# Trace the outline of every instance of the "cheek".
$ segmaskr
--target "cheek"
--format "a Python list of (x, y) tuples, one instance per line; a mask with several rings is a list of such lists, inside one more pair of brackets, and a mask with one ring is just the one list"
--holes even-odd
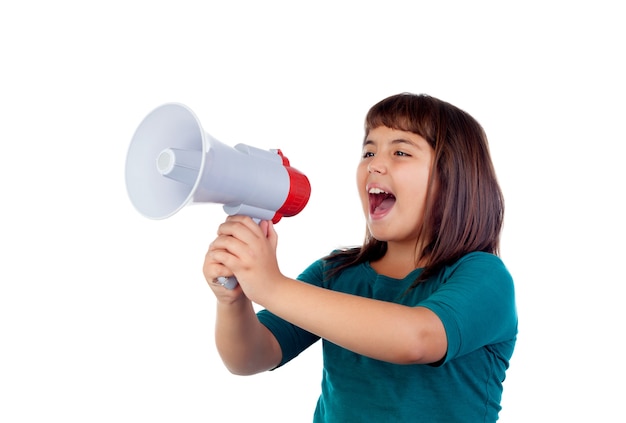
[(367, 167), (361, 164), (357, 167), (356, 176), (356, 184), (358, 192), (359, 197), (364, 208), (368, 207), (368, 203), (369, 199), (365, 189), (369, 172), (367, 171)]
[(356, 180), (357, 188), (359, 191), (359, 195), (365, 188), (368, 174), (367, 167), (362, 163), (357, 166), (356, 175)]
[(409, 199), (408, 206), (415, 210), (420, 214), (424, 209), (427, 195), (428, 185), (428, 172), (420, 172), (419, 174), (415, 173), (406, 177), (405, 182), (405, 186), (410, 188), (403, 193), (402, 196)]

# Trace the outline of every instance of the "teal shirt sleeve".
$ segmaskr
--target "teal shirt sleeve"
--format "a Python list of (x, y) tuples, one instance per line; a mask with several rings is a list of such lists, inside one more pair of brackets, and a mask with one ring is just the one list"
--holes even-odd
[(515, 340), (517, 333), (517, 318), (514, 289), (512, 277), (500, 259), (495, 255), (477, 252), (467, 255), (439, 274), (440, 284), (438, 289), (417, 305), (428, 308), (438, 315), (444, 325), (447, 337), (448, 349), (443, 363), (476, 350), (486, 345), (508, 345)]
[[(282, 354), (282, 360), (278, 367), (282, 366), (297, 356), (303, 351), (317, 341), (319, 337), (288, 322), (272, 313), (267, 310), (260, 310), (257, 314), (258, 320), (270, 330), (277, 340), (281, 348)], [(324, 264), (322, 260), (318, 260), (306, 269), (298, 278), (298, 280), (320, 286), (322, 285)]]

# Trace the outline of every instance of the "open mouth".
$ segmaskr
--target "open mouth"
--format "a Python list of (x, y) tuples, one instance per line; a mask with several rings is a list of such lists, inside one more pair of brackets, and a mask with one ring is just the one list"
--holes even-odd
[(392, 194), (378, 188), (371, 188), (368, 192), (369, 196), (370, 214), (375, 215), (384, 213), (393, 207), (396, 201), (396, 197)]

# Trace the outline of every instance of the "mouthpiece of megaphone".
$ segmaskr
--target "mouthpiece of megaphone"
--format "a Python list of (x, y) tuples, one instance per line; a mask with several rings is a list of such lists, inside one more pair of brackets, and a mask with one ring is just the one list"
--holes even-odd
[(272, 220), (275, 224), (284, 216), (293, 216), (299, 213), (306, 205), (310, 196), (310, 185), (306, 176), (290, 166), (288, 159), (278, 150), (264, 150), (242, 144), (231, 147), (220, 142), (203, 130), (195, 114), (183, 104), (171, 103), (160, 106), (147, 115), (136, 130), (127, 153), (125, 173), (127, 191), (133, 205), (144, 216), (153, 219), (164, 219), (174, 214), (187, 204), (200, 203), (221, 203), (225, 212), (230, 215), (240, 214), (249, 216), (257, 220)]

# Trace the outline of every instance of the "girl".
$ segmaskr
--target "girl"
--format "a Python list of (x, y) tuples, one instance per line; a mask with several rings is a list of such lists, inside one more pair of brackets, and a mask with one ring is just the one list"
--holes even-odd
[[(512, 278), (497, 254), (503, 215), (503, 200), (493, 167), (484, 130), (471, 116), (454, 106), (429, 96), (403, 93), (383, 100), (371, 108), (366, 117), (362, 157), (357, 169), (357, 184), (367, 225), (366, 239), (361, 247), (336, 251), (312, 264), (296, 280), (285, 277), (279, 270), (276, 257), (277, 235), (270, 221), (259, 224), (244, 216), (229, 216), (205, 256), (204, 275), (217, 298), (216, 345), (226, 367), (235, 374), (248, 375), (281, 367), (319, 339), (323, 340), (324, 367), (321, 392), (314, 417), (314, 422), (493, 422), (498, 419), (503, 381), (516, 343), (517, 319)], [(218, 277), (235, 274), (240, 285), (230, 291), (216, 282)], [(252, 302), (264, 308), (255, 314)]]

